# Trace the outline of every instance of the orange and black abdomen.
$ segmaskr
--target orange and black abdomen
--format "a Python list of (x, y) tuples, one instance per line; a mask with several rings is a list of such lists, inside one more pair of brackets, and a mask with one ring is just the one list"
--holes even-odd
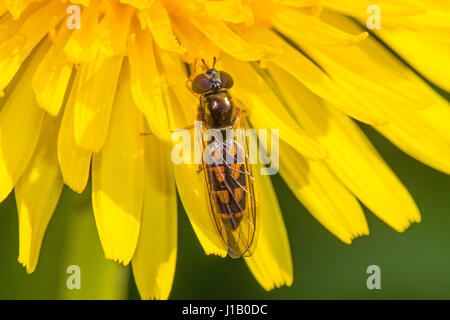
[(236, 151), (236, 146), (232, 143), (223, 143), (223, 155), (232, 154), (232, 161), (225, 161), (226, 156), (219, 157), (223, 159), (222, 163), (219, 162), (205, 165), (216, 211), (220, 215), (222, 222), (233, 230), (236, 230), (239, 226), (247, 206), (245, 193), (246, 185), (246, 178), (244, 165), (238, 162)]

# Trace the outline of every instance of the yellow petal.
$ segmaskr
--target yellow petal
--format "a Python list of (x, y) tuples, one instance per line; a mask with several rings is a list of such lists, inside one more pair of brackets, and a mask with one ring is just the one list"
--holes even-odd
[(120, 0), (120, 3), (129, 4), (141, 10), (145, 9), (153, 0)]
[[(322, 3), (327, 7), (331, 8), (335, 11), (343, 12), (348, 13), (357, 13), (363, 16), (366, 16), (367, 7), (374, 4), (368, 0), (353, 1), (351, 0), (321, 0)], [(383, 11), (390, 14), (395, 14), (393, 13), (408, 15), (417, 13), (421, 11), (417, 6), (399, 2), (401, 1), (381, 0), (380, 3), (382, 3)]]
[[(328, 61), (324, 64), (324, 68), (329, 68), (331, 63), (337, 66), (336, 61), (345, 66), (347, 70), (338, 74), (344, 81), (346, 87), (361, 95), (362, 100), (371, 104), (389, 120), (389, 124), (385, 126), (374, 125), (376, 129), (386, 136), (400, 148), (419, 160), (443, 172), (450, 172), (450, 140), (448, 134), (448, 125), (441, 123), (446, 120), (448, 124), (449, 115), (444, 111), (449, 105), (424, 82), (377, 42), (372, 39), (368, 39), (358, 47), (347, 48), (336, 51), (329, 50), (321, 52), (321, 55), (329, 55)], [(354, 30), (360, 27), (347, 19), (329, 13), (324, 16), (329, 20), (340, 24), (346, 29)], [(361, 78), (356, 78), (351, 74), (363, 72), (365, 78), (370, 79), (371, 83), (367, 83)], [(377, 90), (374, 82), (386, 89), (392, 90), (391, 94)], [(434, 111), (421, 110), (428, 107)], [(433, 120), (441, 116), (441, 120)], [(440, 115), (433, 116), (434, 112)]]
[(193, 63), (196, 58), (201, 57), (207, 59), (211, 57), (219, 55), (220, 49), (202, 33), (191, 23), (182, 17), (173, 16), (171, 17), (173, 24), (174, 32), (182, 44), (187, 48), (187, 52), (185, 54), (185, 58), (189, 63)]
[(303, 129), (298, 126), (286, 110), (260, 75), (254, 70), (250, 64), (243, 62), (224, 56), (221, 62), (225, 70), (235, 77), (235, 85), (232, 90), (232, 94), (245, 104), (240, 106), (237, 100), (238, 107), (244, 110), (249, 110), (260, 115), (258, 119), (262, 121), (257, 124), (252, 124), (259, 128), (276, 128), (280, 130), (280, 138), (294, 147), (299, 152), (312, 159), (320, 159), (326, 157), (327, 153), (325, 148), (324, 148), (305, 133)]
[(424, 120), (428, 122), (440, 136), (444, 137), (448, 141), (450, 141), (450, 126), (448, 125), (450, 117), (450, 111), (449, 104), (444, 98), (440, 97), (439, 101), (436, 104), (420, 113)]
[(191, 23), (220, 49), (232, 56), (238, 59), (248, 61), (256, 61), (265, 57), (268, 53), (265, 47), (261, 46), (252, 46), (233, 31), (226, 23), (199, 17), (191, 19)]
[(177, 188), (179, 195), (192, 226), (206, 254), (214, 254), (223, 257), (227, 256), (227, 249), (220, 238), (216, 230), (216, 226), (212, 224), (207, 187), (203, 172), (199, 170), (199, 165), (193, 165), (182, 164), (178, 165), (174, 165), (174, 170)]
[(92, 169), (92, 194), (94, 213), (97, 227), (106, 258), (121, 262), (125, 265), (129, 263), (134, 253), (139, 236), (144, 187), (143, 150), (143, 137), (139, 134), (143, 133), (143, 118), (133, 103), (130, 90), (130, 84), (128, 67), (125, 63), (119, 84), (112, 113), (110, 130), (102, 150), (93, 156)]
[(13, 78), (21, 65), (33, 49), (47, 33), (52, 28), (60, 21), (64, 14), (61, 4), (56, 1), (51, 1), (41, 8), (37, 10), (29, 17), (24, 22), (17, 25), (13, 24), (10, 29), (6, 26), (7, 33), (13, 35), (0, 43), (0, 97), (3, 90)]
[[(75, 62), (79, 58), (86, 63), (81, 64), (80, 72), (81, 72), (79, 85), (76, 94), (74, 125), (76, 144), (81, 147), (96, 152), (100, 150), (106, 138), (112, 105), (128, 36), (129, 23), (132, 16), (131, 7), (119, 8), (117, 3), (110, 3), (112, 7), (108, 11), (98, 27), (101, 37), (92, 39), (90, 35), (85, 36), (81, 33), (79, 37), (84, 41), (77, 42), (75, 31), (66, 46), (67, 50), (75, 52)], [(99, 12), (94, 12), (94, 19)], [(94, 33), (97, 26), (92, 26)], [(88, 53), (83, 54), (84, 50)], [(71, 47), (72, 43), (75, 49)]]
[[(235, 26), (234, 29), (245, 39), (253, 44), (257, 44), (271, 47), (273, 54), (263, 61), (263, 66), (270, 62), (274, 63), (291, 74), (313, 92), (324, 99), (332, 102), (338, 109), (359, 120), (371, 124), (380, 124), (387, 123), (387, 118), (360, 97), (356, 91), (351, 88), (345, 91), (343, 87), (339, 85), (325, 72), (299, 51), (282, 39), (272, 31), (263, 26), (256, 24), (250, 27), (243, 27)], [(365, 107), (360, 107), (362, 103)]]
[(129, 32), (130, 24), (135, 12), (131, 6), (123, 6), (115, 2), (107, 1), (111, 9), (106, 11), (105, 16), (99, 25), (101, 36), (98, 40), (99, 41), (100, 51), (102, 53), (107, 57), (111, 57), (119, 55), (126, 55), (127, 41)]
[(248, 23), (253, 22), (253, 14), (250, 7), (248, 5), (244, 4), (242, 0), (232, 0), (230, 1), (206, 1), (204, 9), (207, 15), (208, 16), (214, 19), (238, 24), (243, 22)]
[(160, 0), (153, 0), (151, 6), (146, 10), (140, 11), (138, 15), (140, 20), (143, 27), (147, 27), (151, 30), (154, 39), (157, 45), (162, 49), (172, 51), (179, 54), (182, 54), (186, 52), (186, 48), (179, 44), (172, 30), (171, 21), (165, 8)]
[[(442, 36), (448, 34), (448, 30), (441, 27), (449, 27), (449, 5), (447, 0), (413, 1), (402, 1), (380, 0), (376, 3), (381, 10), (381, 14), (382, 28), (400, 27), (406, 29), (417, 31), (432, 31), (429, 35), (438, 34), (441, 36), (441, 40), (446, 40)], [(352, 16), (358, 19), (364, 24), (369, 16), (366, 9), (375, 4), (370, 0), (362, 0), (358, 1), (346, 0), (322, 0), (321, 4), (334, 11), (342, 13), (348, 16)], [(442, 31), (441, 35), (438, 31)]]
[(45, 124), (43, 126), (42, 133), (35, 152), (28, 166), (15, 186), (15, 194), (19, 216), (19, 254), (18, 261), (24, 265), (28, 273), (34, 272), (38, 259), (42, 240), (48, 224), (59, 199), (63, 185), (62, 179), (58, 165), (56, 149), (56, 142), (59, 120), (46, 116)]
[(49, 47), (48, 39), (38, 50), (34, 56), (3, 107), (0, 112), (0, 201), (3, 201), (9, 194), (30, 160), (38, 140), (39, 134), (41, 130), (45, 112), (37, 105), (31, 85), (31, 79), (41, 59), (42, 59)]
[(145, 188), (143, 209), (140, 234), (138, 244), (132, 262), (134, 277), (142, 299), (167, 299), (171, 291), (175, 269), (177, 250), (177, 200), (170, 156), (170, 145), (165, 145), (155, 136), (145, 137)]
[(319, 0), (273, 0), (273, 2), (283, 5), (290, 6), (298, 8), (303, 7), (309, 7), (317, 4), (321, 1)]
[(350, 34), (323, 21), (319, 18), (315, 16), (306, 14), (299, 10), (292, 8), (276, 5), (271, 5), (264, 1), (259, 1), (255, 3), (256, 16), (269, 20), (276, 29), (286, 35), (296, 40), (303, 40), (310, 44), (314, 44), (330, 46), (344, 46), (354, 44), (364, 40), (368, 35), (367, 31), (355, 34)]
[(161, 71), (160, 75), (162, 78), (161, 88), (166, 102), (168, 103), (167, 110), (169, 117), (171, 129), (174, 130), (184, 128), (189, 125), (192, 125), (197, 117), (198, 97), (196, 97), (187, 89), (186, 85), (187, 75), (184, 63), (179, 59), (178, 55), (157, 49), (157, 61), (161, 61)]
[[(329, 150), (330, 157), (325, 160), (327, 164), (337, 178), (373, 212), (397, 231), (403, 231), (413, 222), (420, 222), (420, 214), (412, 198), (406, 189), (386, 164), (356, 124), (349, 118), (331, 107), (325, 102), (314, 95), (285, 72), (279, 69), (272, 68), (271, 72), (277, 80), (284, 95), (291, 108), (290, 109), (299, 123)], [(299, 94), (303, 99), (297, 99)]]
[[(90, 0), (71, 0), (70, 2), (74, 4), (80, 4), (85, 7), (88, 7), (90, 3)], [(94, 4), (95, 2), (95, 0), (94, 0)]]
[(31, 0), (5, 0), (4, 2), (6, 7), (10, 12), (14, 19), (19, 19), (22, 13), (28, 6), (31, 2)]
[(342, 241), (349, 245), (355, 237), (369, 234), (367, 223), (361, 207), (356, 199), (347, 189), (332, 173), (326, 166), (325, 160), (319, 161), (309, 161), (296, 152), (291, 147), (280, 141), (280, 173), (287, 184), (294, 194), (299, 200), (321, 224)]
[(449, 130), (450, 114), (448, 110), (450, 107), (447, 101), (430, 107), (426, 110), (412, 110), (408, 112), (404, 112), (392, 110), (387, 110), (392, 118), (391, 122), (385, 126), (375, 126), (376, 129), (390, 140), (401, 149), (415, 158), (432, 167), (445, 173), (450, 174), (450, 136)]
[(397, 28), (399, 29), (382, 29), (382, 32), (377, 32), (377, 35), (381, 37), (392, 48), (417, 70), (427, 78), (446, 90), (450, 92), (450, 78), (448, 70), (450, 69), (450, 63), (448, 58), (450, 54), (450, 48), (448, 44), (441, 43), (426, 36), (418, 35), (414, 32), (408, 30)]
[(258, 200), (259, 212), (258, 220), (260, 218), (258, 236), (255, 251), (251, 257), (245, 258), (246, 263), (253, 274), (258, 281), (265, 290), (269, 290), (280, 287), (284, 285), (291, 286), (293, 279), (293, 267), (291, 254), (288, 237), (276, 195), (269, 176), (261, 176), (259, 170), (262, 166), (255, 166), (254, 170), (255, 182), (255, 192), (259, 192)]
[(6, 6), (2, 1), (0, 4), (0, 16), (1, 16), (8, 10)]
[(314, 162), (303, 159), (289, 147), (282, 147), (281, 151), (282, 155), (280, 159), (280, 172), (283, 178), (296, 196), (317, 220), (344, 243), (350, 244), (354, 238), (369, 234), (368, 226), (362, 209), (357, 200), (327, 167), (323, 161)]
[(57, 115), (63, 102), (67, 86), (69, 82), (72, 71), (72, 64), (67, 59), (62, 49), (70, 34), (70, 32), (67, 27), (62, 25), (53, 45), (39, 66), (32, 80), (32, 86), (36, 95), (36, 99), (39, 105), (53, 116)]
[[(433, 96), (429, 94), (427, 86), (423, 81), (376, 40), (372, 36), (357, 46), (345, 48), (308, 48), (307, 50), (327, 71), (336, 81), (342, 78), (353, 87), (358, 87), (358, 91), (367, 91), (372, 92), (377, 95), (378, 99), (386, 103), (388, 100), (392, 102), (393, 107), (400, 104), (423, 109), (431, 105), (435, 102)], [(325, 11), (322, 15), (323, 19), (350, 32), (357, 32), (362, 30), (361, 26), (348, 18)]]
[(83, 64), (80, 69), (80, 79), (76, 91), (74, 121), (75, 140), (78, 146), (92, 151), (97, 152), (101, 149), (105, 141), (107, 134), (109, 125), (112, 106), (122, 63), (122, 57), (113, 57), (102, 62), (99, 68), (94, 74), (90, 75), (91, 64)]
[(83, 10), (80, 23), (81, 27), (73, 31), (71, 36), (64, 47), (64, 51), (71, 62), (79, 64), (89, 62), (94, 63), (91, 67), (94, 72), (102, 61), (112, 57), (125, 54), (126, 48), (126, 42), (131, 18), (134, 11), (131, 6), (121, 6), (119, 3), (110, 1), (95, 1)]
[(90, 165), (92, 152), (81, 148), (76, 145), (74, 133), (74, 126), (73, 122), (74, 116), (75, 93), (79, 82), (79, 72), (77, 75), (73, 83), (71, 92), (66, 105), (59, 132), (58, 139), (58, 159), (64, 182), (66, 184), (73, 190), (79, 193), (82, 193), (88, 181), (90, 170)]
[(129, 59), (131, 74), (131, 89), (135, 103), (146, 118), (151, 131), (160, 138), (166, 141), (170, 141), (170, 127), (168, 111), (169, 105), (168, 97), (165, 89), (168, 83), (164, 83), (164, 76), (157, 67), (157, 63), (155, 57), (152, 38), (148, 31), (144, 31), (136, 30), (136, 37), (132, 39), (129, 48)]
[(93, 59), (96, 50), (98, 50), (98, 46), (101, 38), (100, 36), (99, 19), (100, 12), (99, 7), (99, 1), (93, 1), (93, 3), (83, 9), (81, 16), (80, 25), (82, 27), (73, 31), (64, 48), (64, 52), (72, 63), (77, 63), (86, 62)]

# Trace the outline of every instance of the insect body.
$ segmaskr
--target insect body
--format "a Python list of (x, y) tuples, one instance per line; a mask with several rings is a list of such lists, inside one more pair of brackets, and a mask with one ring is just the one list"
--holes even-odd
[(194, 92), (200, 95), (200, 102), (198, 110), (198, 120), (203, 121), (203, 130), (214, 129), (215, 135), (208, 141), (203, 138), (203, 168), (206, 180), (213, 219), (220, 236), (228, 248), (228, 254), (234, 258), (251, 255), (256, 243), (256, 206), (251, 165), (249, 163), (246, 149), (246, 145), (241, 123), (240, 110), (235, 104), (228, 90), (233, 84), (233, 80), (228, 73), (207, 67), (205, 62), (204, 65), (206, 71), (196, 76), (192, 81), (191, 87)]

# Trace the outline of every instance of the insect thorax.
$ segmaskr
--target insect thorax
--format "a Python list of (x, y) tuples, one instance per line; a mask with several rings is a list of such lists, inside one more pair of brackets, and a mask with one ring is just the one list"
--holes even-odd
[(217, 128), (224, 128), (231, 127), (235, 120), (236, 116), (236, 112), (235, 107), (230, 94), (227, 90), (223, 89), (219, 91), (215, 91), (204, 94), (200, 96), (199, 112), (203, 121), (204, 125), (206, 129)]

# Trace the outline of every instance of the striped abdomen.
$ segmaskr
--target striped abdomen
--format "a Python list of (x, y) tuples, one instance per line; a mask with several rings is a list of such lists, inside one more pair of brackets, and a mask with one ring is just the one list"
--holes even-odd
[[(238, 162), (236, 154), (236, 146), (233, 140), (233, 143), (223, 143), (223, 155), (213, 155), (213, 159), (223, 159), (222, 163), (219, 162), (210, 164), (206, 164), (206, 168), (217, 214), (219, 214), (224, 224), (229, 226), (232, 230), (236, 230), (239, 226), (246, 208), (246, 181), (245, 168), (244, 164)], [(226, 159), (227, 152), (233, 155), (232, 159)]]

